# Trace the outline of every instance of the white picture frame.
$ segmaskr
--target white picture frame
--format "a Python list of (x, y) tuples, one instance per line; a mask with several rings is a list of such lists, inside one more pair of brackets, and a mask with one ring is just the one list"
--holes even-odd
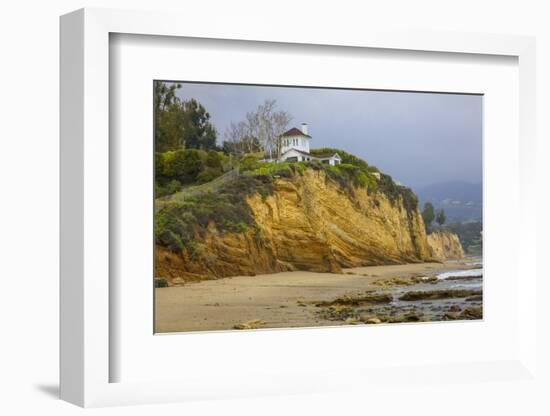
[[(283, 44), (330, 45), (337, 47), (373, 48), (462, 54), (504, 55), (518, 58), (519, 75), (520, 213), (535, 213), (534, 183), (535, 161), (535, 40), (529, 37), (483, 34), (361, 31), (360, 35), (346, 31), (327, 35), (323, 27), (312, 24), (305, 29), (291, 32), (281, 31), (277, 24), (246, 27), (245, 35), (234, 33), (235, 22), (218, 21), (212, 28), (199, 21), (186, 20), (185, 26), (181, 25), (182, 17), (175, 14), (96, 9), (83, 9), (61, 17), (61, 325), (61, 398), (83, 407), (168, 402), (219, 397), (236, 397), (272, 394), (322, 392), (349, 388), (352, 382), (342, 384), (341, 380), (352, 380), (366, 386), (377, 380), (401, 379), (410, 369), (371, 368), (366, 372), (360, 369), (331, 369), (322, 380), (318, 374), (272, 374), (264, 380), (239, 380), (230, 375), (219, 375), (223, 382), (213, 386), (209, 379), (184, 378), (180, 381), (111, 382), (110, 364), (117, 359), (110, 347), (110, 314), (111, 302), (109, 277), (112, 265), (109, 255), (110, 195), (109, 120), (109, 36), (114, 33), (259, 42), (277, 42)], [(463, 363), (419, 364), (414, 370), (419, 383), (445, 382), (446, 377), (476, 383), (486, 380), (530, 381), (537, 383), (536, 346), (536, 261), (536, 217), (530, 214), (518, 216), (517, 264), (525, 274), (517, 294), (518, 316), (521, 322), (517, 355), (506, 360)]]

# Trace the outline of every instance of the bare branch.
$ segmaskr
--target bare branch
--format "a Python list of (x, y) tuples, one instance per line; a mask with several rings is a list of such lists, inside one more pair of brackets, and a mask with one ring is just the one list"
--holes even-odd
[(281, 154), (281, 142), (280, 138), (288, 126), (292, 118), (289, 113), (282, 111), (276, 111), (276, 100), (271, 99), (266, 101), (256, 109), (256, 111), (247, 113), (244, 120), (237, 123), (232, 122), (225, 132), (226, 139), (232, 143), (236, 152), (254, 152), (262, 149), (269, 154), (271, 159), (275, 154), (278, 159)]

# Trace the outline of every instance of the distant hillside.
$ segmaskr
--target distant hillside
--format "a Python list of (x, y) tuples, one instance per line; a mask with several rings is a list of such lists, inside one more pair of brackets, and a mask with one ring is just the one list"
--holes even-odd
[(443, 208), (447, 216), (447, 222), (455, 222), (480, 221), (482, 216), (482, 184), (475, 184), (456, 181), (458, 182), (450, 182), (438, 183), (414, 189), (417, 195), (421, 206), (426, 202), (430, 202), (437, 208)]

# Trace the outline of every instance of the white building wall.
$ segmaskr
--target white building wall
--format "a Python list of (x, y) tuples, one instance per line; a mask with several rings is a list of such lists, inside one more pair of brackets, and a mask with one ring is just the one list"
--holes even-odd
[(303, 161), (318, 160), (324, 163), (331, 164), (329, 165), (333, 166), (340, 164), (341, 160), (339, 156), (334, 156), (329, 158), (321, 159), (311, 155), (306, 155), (300, 152), (295, 149), (291, 149), (287, 151), (282, 153), (280, 161), (286, 161), (289, 159), (297, 161)]
[(303, 138), (304, 142), (304, 151), (308, 153), (310, 152), (310, 139), (308, 138)]
[(281, 154), (293, 148), (301, 151), (309, 153), (310, 149), (309, 143), (310, 139), (306, 137), (302, 136), (294, 136), (288, 137), (283, 138), (284, 142)]
[(290, 158), (294, 158), (295, 157), (297, 161), (303, 161), (304, 155), (297, 151), (293, 149), (292, 149), (287, 152), (288, 153), (282, 152), (284, 153), (281, 158), (281, 161), (284, 161)]

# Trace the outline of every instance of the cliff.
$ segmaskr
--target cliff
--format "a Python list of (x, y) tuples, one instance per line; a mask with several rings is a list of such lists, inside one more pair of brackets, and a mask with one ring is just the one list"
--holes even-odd
[(412, 202), (401, 195), (369, 190), (365, 187), (355, 187), (351, 190), (328, 178), (324, 170), (306, 169), (302, 173), (283, 177), (276, 177), (268, 194), (250, 193), (246, 195), (246, 202), (254, 221), (254, 225), (239, 232), (221, 231), (215, 220), (210, 220), (202, 232), (196, 234), (193, 249), (171, 250), (161, 244), (156, 245), (156, 276), (166, 278), (170, 284), (177, 284), (182, 280), (194, 280), (295, 270), (322, 272), (341, 272), (342, 268), (371, 265), (426, 261), (432, 258), (432, 251), (440, 252), (430, 248), (415, 197)]
[(441, 230), (437, 230), (427, 235), (427, 240), (433, 255), (433, 256), (439, 260), (456, 259), (464, 258), (464, 251), (458, 235), (450, 230), (444, 229)]

